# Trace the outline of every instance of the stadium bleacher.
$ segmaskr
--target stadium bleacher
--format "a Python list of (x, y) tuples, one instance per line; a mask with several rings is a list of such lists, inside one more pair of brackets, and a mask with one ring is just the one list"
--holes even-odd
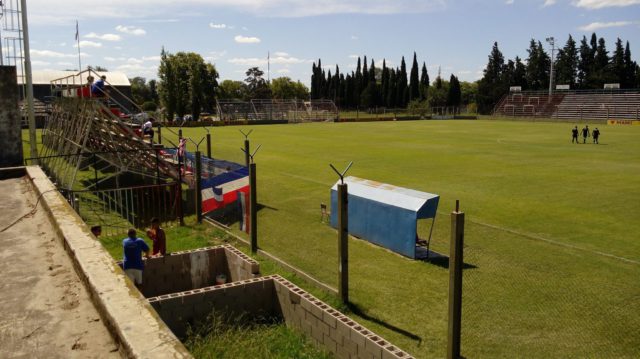
[(539, 91), (512, 92), (504, 95), (494, 109), (493, 116), (522, 117), (537, 117), (567, 119), (598, 119), (602, 120), (615, 119), (623, 119), (636, 120), (640, 119), (640, 90), (606, 90), (596, 91), (591, 90), (587, 91), (565, 91), (553, 93), (550, 100), (548, 93)]

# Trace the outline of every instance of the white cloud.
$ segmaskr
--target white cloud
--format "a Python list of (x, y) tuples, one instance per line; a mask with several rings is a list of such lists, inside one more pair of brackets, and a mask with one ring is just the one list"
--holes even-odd
[(359, 37), (355, 35), (351, 35), (351, 40), (358, 40), (359, 38)]
[(120, 32), (128, 34), (137, 36), (141, 36), (146, 34), (145, 30), (141, 28), (133, 26), (129, 26), (118, 25), (115, 29)]
[(288, 53), (279, 51), (277, 51), (273, 53), (273, 56), (278, 57), (288, 57), (289, 55)]
[(355, 59), (356, 59), (360, 56), (358, 55), (352, 54), (348, 56), (348, 58)]
[[(253, 58), (232, 58), (227, 61), (232, 64), (239, 65), (248, 66), (246, 65), (255, 66), (267, 65), (267, 57), (261, 58), (251, 57)], [(310, 63), (312, 61), (289, 56), (287, 57), (277, 56), (279, 57), (270, 57), (270, 64), (289, 65), (306, 63)]]
[(282, 74), (289, 74), (290, 72), (290, 70), (285, 68), (284, 69), (280, 69), (276, 71), (277, 73)]
[(159, 61), (161, 60), (161, 56), (160, 55), (157, 55), (153, 56), (143, 56), (142, 59), (144, 61)]
[(259, 38), (255, 37), (246, 37), (241, 35), (237, 35), (234, 39), (236, 43), (260, 43), (261, 41)]
[(100, 0), (30, 0), (30, 20), (34, 23), (68, 25), (72, 23), (77, 19), (109, 19), (118, 20), (129, 19), (141, 22), (147, 18), (151, 21), (167, 21), (158, 19), (174, 19), (175, 14), (195, 6), (200, 13), (210, 12), (223, 8), (264, 17), (300, 17), (336, 14), (409, 14), (431, 12), (445, 9), (448, 4), (447, 0), (337, 0), (326, 0), (313, 2), (298, 0), (184, 0), (180, 1), (170, 0), (112, 0), (108, 1)]
[(57, 62), (54, 64), (61, 66), (74, 66), (74, 64), (70, 62), (62, 61), (58, 62)]
[[(84, 47), (101, 48), (102, 47), (102, 43), (87, 40), (83, 40), (79, 42), (79, 44), (81, 48)], [(78, 44), (74, 44), (74, 48), (78, 48)]]
[(205, 59), (206, 60), (212, 62), (213, 62), (227, 55), (227, 51), (225, 50), (222, 51), (213, 51), (209, 52), (210, 56), (206, 56)]
[(92, 32), (84, 36), (86, 38), (92, 38), (99, 39), (105, 41), (119, 41), (121, 40), (121, 36), (116, 34), (109, 34), (111, 33), (103, 34), (102, 35)]
[(66, 42), (63, 42), (58, 45), (62, 47), (63, 47), (67, 45)]
[(545, 0), (545, 3), (544, 1), (543, 7), (547, 7), (550, 6), (555, 5), (557, 1), (555, 0)]
[(640, 0), (575, 0), (572, 2), (574, 6), (593, 10), (594, 9), (599, 9), (609, 7), (624, 7), (629, 6), (636, 5), (640, 4)]
[(615, 27), (621, 27), (628, 26), (633, 24), (633, 22), (629, 21), (615, 21), (613, 22), (595, 22), (579, 27), (579, 31), (580, 30), (587, 32), (590, 32), (595, 31), (601, 29)]
[[(41, 57), (50, 58), (74, 58), (78, 56), (78, 54), (67, 54), (59, 52), (48, 50), (43, 50), (31, 49), (30, 52), (31, 56), (35, 58)], [(86, 53), (81, 53), (82, 56), (86, 56), (88, 57), (90, 55), (84, 54)]]
[(50, 65), (50, 62), (37, 60), (35, 60), (30, 63), (34, 66), (46, 66)]
[(215, 29), (223, 29), (227, 28), (227, 25), (225, 24), (214, 24), (212, 21), (210, 24), (209, 22), (209, 27)]
[(511, 5), (514, 4), (514, 0), (506, 0), (505, 4), (507, 5)]

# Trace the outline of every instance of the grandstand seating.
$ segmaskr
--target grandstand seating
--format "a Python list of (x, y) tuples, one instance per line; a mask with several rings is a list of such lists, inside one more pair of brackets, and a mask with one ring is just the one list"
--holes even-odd
[(288, 122), (331, 121), (335, 120), (338, 116), (338, 109), (332, 100), (313, 100), (309, 101), (295, 100), (259, 99), (254, 99), (249, 102), (234, 100), (219, 100), (217, 104), (218, 115), (221, 121), (230, 122), (241, 120), (251, 121), (258, 120), (284, 120)]
[(548, 93), (539, 92), (518, 92), (505, 94), (494, 110), (494, 115), (498, 116), (525, 117), (538, 117), (568, 119), (640, 119), (640, 91), (581, 91), (561, 92), (553, 94), (550, 101)]

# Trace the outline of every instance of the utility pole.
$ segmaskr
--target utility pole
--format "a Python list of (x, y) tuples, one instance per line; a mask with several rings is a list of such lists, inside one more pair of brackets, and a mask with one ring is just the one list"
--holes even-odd
[(552, 101), (553, 88), (554, 70), (554, 59), (555, 45), (555, 41), (554, 37), (549, 37), (545, 40), (551, 45), (552, 49), (551, 51), (550, 72), (549, 97), (548, 102)]
[(349, 304), (349, 279), (348, 246), (348, 186), (344, 182), (344, 176), (354, 162), (350, 162), (346, 169), (342, 172), (339, 172), (331, 163), (330, 166), (338, 175), (340, 179), (340, 184), (338, 184), (337, 198), (338, 210), (338, 242), (339, 272), (338, 279), (339, 285), (338, 290), (340, 298), (344, 304)]

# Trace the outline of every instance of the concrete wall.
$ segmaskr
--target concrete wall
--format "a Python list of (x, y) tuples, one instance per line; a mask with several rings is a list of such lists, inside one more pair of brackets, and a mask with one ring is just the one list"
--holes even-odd
[(21, 119), (18, 107), (18, 98), (16, 70), (15, 66), (0, 66), (0, 163), (0, 167), (22, 166), (23, 162), (23, 157), (21, 133)]
[(273, 275), (259, 278), (240, 281), (218, 286), (149, 298), (150, 303), (176, 335), (184, 336), (189, 326), (201, 321), (205, 321), (212, 312), (227, 315), (238, 315), (243, 313), (250, 316), (280, 316), (288, 326), (306, 335), (315, 345), (330, 352), (338, 358), (373, 358), (377, 359), (398, 358), (413, 358), (409, 354), (401, 350), (382, 338), (278, 275)]
[(258, 263), (240, 251), (229, 245), (218, 246), (171, 253), (165, 256), (145, 260), (145, 269), (143, 273), (143, 285), (142, 292), (145, 297), (152, 297), (206, 287), (215, 285), (217, 274), (224, 274), (229, 282), (254, 278), (260, 276)]
[(42, 196), (41, 205), (47, 212), (60, 237), (64, 239), (64, 247), (74, 263), (75, 269), (90, 293), (94, 304), (108, 328), (120, 346), (121, 353), (124, 357), (137, 358), (191, 358), (191, 355), (160, 318), (142, 295), (126, 277), (121, 268), (115, 264), (112, 258), (97, 239), (92, 235), (88, 227), (70, 206), (39, 167), (27, 167), (27, 173), (33, 184), (37, 193)]

